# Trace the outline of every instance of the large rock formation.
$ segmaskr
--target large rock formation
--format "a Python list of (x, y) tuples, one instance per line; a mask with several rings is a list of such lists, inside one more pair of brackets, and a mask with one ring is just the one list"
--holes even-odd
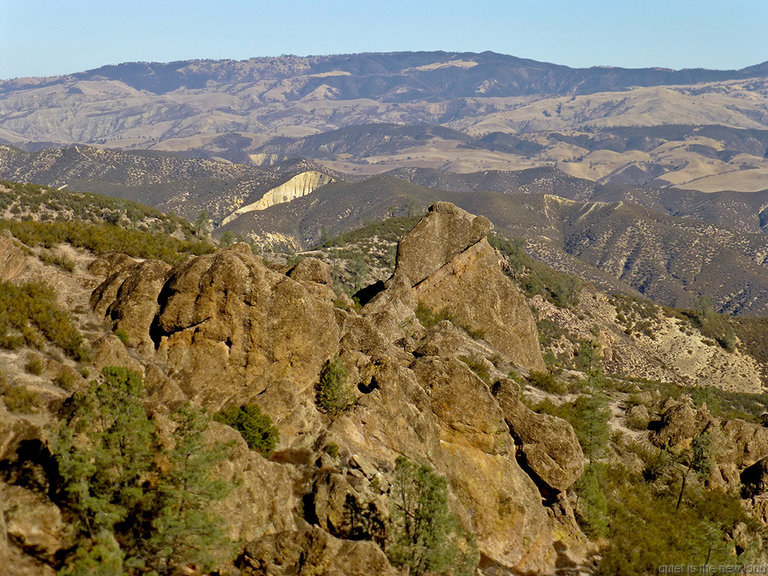
[(501, 380), (494, 385), (493, 392), (504, 414), (504, 418), (515, 441), (523, 464), (530, 470), (543, 492), (552, 492), (557, 493), (565, 490), (581, 477), (584, 469), (584, 455), (577, 437), (571, 425), (564, 420), (550, 415), (535, 413), (522, 402), (519, 386), (511, 380)]
[(529, 368), (544, 369), (535, 321), (520, 291), (502, 272), (495, 252), (484, 238), (493, 226), (486, 218), (471, 215), (449, 203), (439, 202), (430, 207), (430, 211), (415, 228), (403, 237), (398, 246), (395, 278), (411, 286), (414, 299), (436, 312), (449, 315), (453, 323), (480, 337), (517, 365)]
[[(556, 546), (568, 546), (568, 528), (556, 530), (540, 493), (542, 484), (559, 495), (580, 475), (584, 461), (570, 425), (559, 419), (534, 415), (497, 391), (497, 395), (457, 356), (490, 357), (528, 369), (543, 369), (534, 320), (520, 292), (502, 272), (495, 253), (485, 239), (491, 223), (441, 202), (400, 243), (395, 275), (362, 311), (335, 308), (329, 266), (307, 258), (284, 275), (268, 268), (244, 245), (191, 259), (169, 270), (157, 262), (133, 263), (109, 276), (93, 294), (92, 307), (129, 335), (130, 353), (144, 359), (144, 376), (153, 399), (172, 405), (186, 398), (215, 410), (226, 404), (256, 401), (280, 428), (281, 440), (274, 463), (240, 452), (222, 472), (227, 477), (245, 477), (244, 488), (236, 490), (224, 504), (223, 512), (243, 511), (245, 521), (235, 523), (233, 537), (252, 539), (241, 561), (251, 573), (303, 573), (291, 560), (318, 555), (317, 570), (332, 566), (344, 575), (392, 570), (374, 543), (341, 543), (334, 538), (379, 538), (389, 511), (387, 492), (396, 458), (401, 455), (432, 467), (448, 480), (451, 506), (462, 524), (476, 534), (479, 549), (488, 562), (508, 570), (546, 572), (552, 569)], [(338, 353), (354, 403), (339, 414), (323, 414), (316, 407), (316, 391), (324, 365)], [(420, 302), (448, 319), (426, 331), (414, 313)], [(296, 530), (287, 511), (299, 503), (319, 527)], [(367, 514), (370, 522), (362, 527), (349, 519)], [(255, 487), (260, 482), (276, 488), (273, 494)], [(519, 464), (518, 451), (525, 453), (527, 469)]]

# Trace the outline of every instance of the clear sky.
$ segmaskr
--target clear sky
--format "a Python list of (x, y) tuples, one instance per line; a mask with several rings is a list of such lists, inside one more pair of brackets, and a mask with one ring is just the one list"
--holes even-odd
[(397, 0), (270, 0), (0, 0), (0, 78), (65, 74), (127, 61), (168, 61), (197, 58), (242, 59), (257, 56), (298, 55), (417, 50), (491, 51), (577, 67), (600, 65), (679, 68), (699, 67), (723, 69), (740, 68), (768, 60), (768, 1), (764, 0), (434, 0), (429, 2)]

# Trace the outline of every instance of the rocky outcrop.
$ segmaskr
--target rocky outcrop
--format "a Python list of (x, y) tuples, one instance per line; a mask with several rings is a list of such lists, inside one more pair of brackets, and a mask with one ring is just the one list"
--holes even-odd
[(407, 234), (399, 242), (397, 250), (397, 273), (404, 275), (411, 281), (412, 285), (417, 285), (465, 250), (481, 241), (494, 228), (489, 219), (482, 216), (474, 216), (448, 202), (437, 202), (430, 206), (428, 215), (424, 218)]
[[(434, 465), (448, 480), (475, 532), (481, 551), (496, 563), (522, 571), (541, 568), (547, 564), (546, 556), (552, 545), (552, 536), (548, 519), (535, 485), (516, 462), (513, 443), (504, 421), (504, 414), (487, 387), (462, 361), (442, 358), (419, 358), (412, 367), (430, 402), (430, 408), (440, 424), (440, 450)], [(502, 483), (493, 479), (503, 478)]]
[(484, 340), (515, 364), (534, 369), (544, 369), (535, 321), (520, 291), (503, 273), (495, 252), (484, 238), (492, 226), (486, 218), (473, 216), (449, 203), (440, 202), (430, 206), (430, 211), (415, 228), (403, 237), (398, 246), (397, 263), (394, 276), (411, 285), (413, 298), (435, 312), (449, 315), (452, 322)]
[(122, 253), (106, 253), (93, 260), (87, 267), (88, 272), (96, 276), (107, 277), (120, 270), (137, 263), (134, 259)]
[[(33, 551), (36, 558), (45, 561), (52, 561), (57, 553), (68, 544), (65, 525), (59, 508), (48, 500), (35, 493), (20, 486), (8, 485), (0, 481), (0, 516), (4, 519), (5, 531), (0, 538), (5, 544), (6, 550), (10, 541), (19, 549)], [(0, 543), (0, 549), (4, 544)]]
[(220, 225), (225, 225), (243, 214), (254, 211), (263, 210), (277, 204), (288, 202), (311, 193), (334, 180), (331, 176), (314, 170), (310, 170), (299, 174), (282, 184), (268, 191), (258, 201), (241, 207), (223, 219)]
[(113, 330), (122, 332), (130, 345), (137, 345), (146, 353), (154, 346), (150, 336), (150, 329), (158, 310), (157, 299), (166, 279), (170, 266), (164, 262), (149, 260), (124, 268), (108, 277), (97, 289), (92, 305), (98, 310), (103, 309), (103, 304), (114, 294), (113, 300), (104, 309), (105, 317), (111, 322)]
[(3, 230), (0, 234), (0, 281), (7, 281), (12, 279), (19, 275), (25, 267), (26, 257), (24, 253), (9, 231)]
[(321, 298), (333, 301), (336, 297), (332, 287), (333, 283), (331, 275), (331, 266), (328, 264), (316, 258), (304, 258), (290, 270), (286, 273), (289, 277), (299, 282), (314, 295)]
[[(501, 270), (495, 253), (485, 239), (490, 223), (441, 202), (401, 242), (395, 274), (359, 314), (354, 308), (335, 308), (329, 265), (309, 257), (283, 274), (269, 268), (244, 245), (193, 258), (170, 269), (153, 262), (142, 262), (114, 272), (92, 295), (93, 308), (130, 336), (129, 350), (113, 335), (94, 346), (100, 359), (142, 358), (147, 390), (154, 401), (173, 407), (187, 398), (214, 411), (224, 405), (256, 401), (279, 428), (281, 440), (274, 463), (239, 446), (221, 474), (242, 482), (222, 505), (221, 513), (240, 518), (232, 523), (232, 537), (251, 541), (241, 563), (251, 573), (300, 573), (311, 568), (293, 567), (294, 558), (318, 557), (316, 568), (327, 566), (346, 574), (392, 570), (374, 542), (340, 542), (334, 538), (380, 540), (388, 512), (387, 491), (396, 458), (400, 455), (431, 466), (448, 480), (451, 506), (462, 524), (476, 534), (479, 550), (493, 564), (508, 570), (546, 572), (552, 568), (555, 538), (552, 517), (542, 502), (541, 485), (560, 495), (579, 475), (584, 462), (571, 428), (561, 420), (536, 415), (496, 393), (456, 356), (478, 357), (495, 374), (497, 364), (543, 368), (534, 321), (521, 294)], [(352, 406), (338, 414), (319, 413), (315, 403), (322, 368), (337, 353), (346, 370)], [(414, 312), (420, 303), (450, 318), (426, 330)], [(299, 501), (318, 527), (296, 529), (291, 511), (299, 509)], [(225, 439), (228, 432), (216, 424), (211, 431)], [(527, 469), (521, 466), (518, 451), (523, 450)]]
[(693, 440), (707, 434), (706, 446), (712, 464), (708, 480), (710, 486), (738, 493), (742, 492), (742, 486), (749, 492), (759, 493), (764, 483), (762, 471), (768, 456), (768, 428), (741, 419), (721, 420), (712, 416), (705, 404), (698, 408), (689, 397), (685, 396), (679, 400), (668, 401), (662, 408), (658, 430), (650, 438), (658, 447), (668, 447), (679, 453), (690, 450)]
[(324, 574), (339, 576), (367, 576), (375, 574), (382, 576), (395, 576), (400, 573), (389, 564), (385, 555), (377, 545), (369, 541), (340, 540), (316, 527), (305, 525), (296, 531), (284, 532), (267, 536), (247, 544), (239, 562), (240, 567), (245, 575), (254, 576), (314, 576)]
[(581, 477), (584, 469), (584, 455), (580, 444), (572, 426), (564, 420), (550, 415), (535, 413), (522, 402), (519, 386), (512, 380), (503, 380), (496, 383), (493, 388), (493, 394), (498, 401), (511, 434), (515, 441), (523, 466), (530, 471), (542, 490), (548, 497), (565, 490)]

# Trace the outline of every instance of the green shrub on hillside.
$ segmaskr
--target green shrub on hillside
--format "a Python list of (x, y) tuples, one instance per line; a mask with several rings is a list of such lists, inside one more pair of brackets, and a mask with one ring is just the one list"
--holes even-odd
[(87, 249), (97, 254), (112, 252), (121, 252), (135, 257), (162, 260), (172, 264), (180, 261), (192, 254), (196, 255), (213, 252), (216, 248), (207, 242), (180, 240), (164, 234), (130, 230), (111, 224), (88, 224), (80, 222), (58, 222), (18, 221), (0, 220), (0, 230), (7, 229), (18, 239), (29, 246), (42, 246), (50, 248), (62, 243), (68, 243), (76, 247)]
[(571, 307), (577, 304), (582, 286), (580, 278), (557, 271), (527, 255), (524, 251), (524, 240), (517, 238), (506, 238), (496, 235), (488, 235), (488, 242), (505, 257), (509, 267), (509, 272), (519, 283), (528, 296), (539, 294), (559, 307)]
[(440, 574), (449, 572), (457, 576), (474, 574), (479, 559), (473, 535), (463, 530), (448, 506), (447, 480), (427, 466), (422, 466), (401, 456), (397, 458), (391, 492), (391, 519), (387, 530), (386, 553), (394, 566), (407, 566), (411, 575), (420, 576), (426, 573)]
[(24, 345), (42, 348), (47, 341), (60, 348), (71, 357), (77, 359), (86, 358), (88, 351), (82, 337), (72, 321), (70, 315), (56, 305), (56, 297), (51, 287), (41, 282), (29, 282), (18, 286), (8, 282), (0, 281), (0, 347), (15, 348)]
[(230, 426), (239, 432), (251, 450), (259, 451), (265, 457), (269, 457), (279, 442), (279, 430), (272, 423), (270, 417), (262, 412), (258, 405), (253, 404), (238, 406), (231, 406), (216, 413), (213, 418), (216, 421)]
[(332, 360), (328, 362), (322, 371), (316, 398), (318, 405), (322, 411), (334, 415), (343, 411), (354, 402), (355, 396), (350, 386), (347, 381), (348, 377), (348, 373), (339, 356), (337, 354)]
[(549, 372), (536, 371), (531, 370), (527, 378), (531, 385), (543, 391), (553, 394), (562, 395), (568, 392), (567, 386), (562, 382), (558, 380)]

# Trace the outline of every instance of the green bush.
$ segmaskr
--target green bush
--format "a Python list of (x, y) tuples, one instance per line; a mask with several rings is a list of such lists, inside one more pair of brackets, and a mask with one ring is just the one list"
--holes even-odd
[(11, 412), (22, 414), (30, 414), (40, 412), (40, 399), (39, 395), (22, 386), (5, 384), (0, 391), (4, 403), (7, 409)]
[(128, 345), (130, 340), (130, 337), (126, 331), (122, 329), (118, 329), (114, 331), (114, 334), (123, 344)]
[(599, 368), (601, 360), (601, 351), (599, 343), (593, 340), (581, 340), (575, 358), (577, 370), (591, 371)]
[(29, 373), (35, 375), (41, 375), (43, 371), (43, 361), (42, 357), (38, 354), (31, 353), (27, 355), (25, 366), (25, 370)]
[(70, 315), (57, 306), (55, 294), (51, 287), (41, 282), (30, 282), (17, 286), (9, 282), (0, 281), (0, 347), (13, 349), (26, 344), (40, 349), (46, 342), (53, 343), (74, 359), (82, 359), (87, 357), (88, 352), (82, 337), (72, 321)]
[(562, 382), (556, 379), (551, 373), (531, 370), (527, 378), (530, 384), (543, 391), (553, 394), (563, 395), (568, 392), (567, 386)]
[(81, 376), (73, 369), (67, 366), (63, 366), (53, 381), (53, 383), (68, 392), (73, 392), (77, 385), (81, 380)]
[(609, 502), (604, 492), (607, 476), (610, 472), (608, 467), (605, 463), (590, 462), (581, 477), (576, 483), (573, 488), (577, 498), (577, 504), (575, 510), (576, 517), (582, 530), (592, 539), (601, 538), (607, 536), (609, 527)]
[(511, 275), (520, 282), (522, 289), (530, 296), (539, 294), (559, 307), (571, 307), (577, 304), (582, 286), (579, 278), (557, 271), (527, 255), (523, 250), (525, 242), (519, 238), (503, 238), (497, 235), (489, 235), (488, 239), (489, 243), (506, 257)]
[(575, 402), (556, 405), (547, 401), (541, 403), (534, 407), (536, 411), (553, 415), (564, 419), (572, 425), (581, 445), (585, 455), (589, 458), (598, 458), (604, 455), (607, 449), (610, 436), (610, 429), (608, 423), (610, 416), (607, 397), (602, 391), (598, 390), (587, 394), (580, 395)]
[(61, 426), (52, 445), (60, 480), (55, 493), (55, 500), (75, 522), (77, 543), (64, 562), (63, 574), (88, 574), (91, 567), (100, 565), (107, 557), (117, 571), (121, 558), (131, 574), (171, 575), (182, 565), (195, 565), (207, 573), (231, 558), (232, 544), (224, 534), (222, 520), (211, 513), (211, 503), (225, 495), (230, 485), (210, 476), (216, 465), (228, 455), (229, 449), (221, 444), (210, 446), (204, 435), (208, 425), (207, 415), (185, 406), (170, 415), (172, 427), (161, 441), (154, 421), (146, 411), (140, 375), (122, 368), (105, 368), (102, 380), (92, 382), (88, 390), (73, 396), (70, 416)]
[(489, 371), (482, 357), (480, 356), (460, 356), (459, 360), (465, 364), (482, 380), (487, 384), (490, 384), (491, 378)]
[(419, 576), (426, 573), (446, 573), (450, 570), (455, 576), (474, 574), (479, 559), (473, 535), (463, 530), (449, 508), (446, 479), (433, 471), (430, 467), (418, 465), (401, 456), (396, 460), (395, 473), (391, 490), (391, 516), (387, 532), (386, 553), (394, 566), (408, 566), (410, 575)]
[(355, 396), (347, 381), (348, 377), (348, 373), (341, 360), (337, 354), (332, 360), (328, 362), (322, 371), (316, 399), (319, 407), (324, 412), (335, 415), (343, 411), (354, 402)]
[(258, 451), (265, 457), (269, 457), (279, 442), (279, 430), (273, 425), (269, 416), (263, 413), (257, 404), (247, 404), (239, 407), (233, 406), (223, 409), (214, 415), (214, 420), (232, 427), (240, 433), (250, 449)]

